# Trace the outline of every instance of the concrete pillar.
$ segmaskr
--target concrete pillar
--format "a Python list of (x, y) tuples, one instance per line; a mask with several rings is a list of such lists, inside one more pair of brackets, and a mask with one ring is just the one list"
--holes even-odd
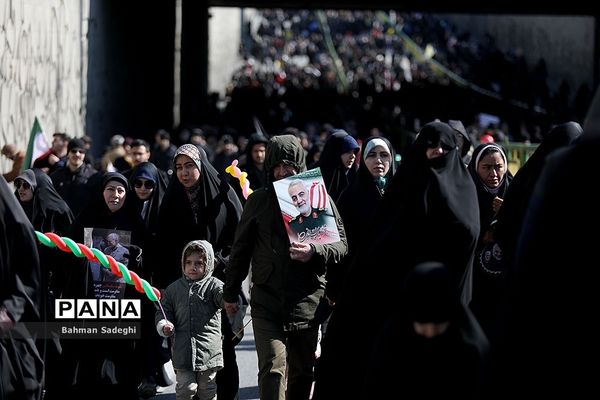
[(86, 127), (94, 142), (95, 153), (100, 153), (110, 137), (117, 133), (153, 141), (154, 134), (159, 127), (171, 130), (173, 122), (175, 0), (134, 0), (130, 1), (110, 0), (91, 0), (90, 11), (88, 47), (89, 51), (88, 72), (87, 110)]
[(180, 75), (181, 79), (180, 96), (180, 109), (181, 125), (191, 125), (200, 123), (203, 119), (207, 95), (208, 81), (208, 23), (209, 15), (206, 2), (194, 0), (182, 0), (181, 51)]

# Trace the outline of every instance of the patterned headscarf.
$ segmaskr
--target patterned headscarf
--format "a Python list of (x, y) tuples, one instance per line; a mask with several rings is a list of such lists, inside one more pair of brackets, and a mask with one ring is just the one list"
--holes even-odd
[(200, 171), (202, 170), (202, 166), (200, 152), (196, 146), (192, 144), (184, 144), (177, 149), (175, 155), (173, 159), (174, 164), (179, 155), (185, 155), (191, 158), (197, 166)]
[[(202, 165), (200, 152), (198, 148), (194, 145), (190, 144), (184, 144), (178, 148), (173, 159), (174, 165), (178, 156), (185, 155), (191, 158), (198, 168), (199, 171), (202, 171)], [(199, 220), (199, 214), (201, 211), (201, 205), (198, 199), (201, 194), (200, 186), (201, 176), (196, 183), (190, 188), (185, 189), (188, 195), (190, 202), (195, 221), (198, 222)]]

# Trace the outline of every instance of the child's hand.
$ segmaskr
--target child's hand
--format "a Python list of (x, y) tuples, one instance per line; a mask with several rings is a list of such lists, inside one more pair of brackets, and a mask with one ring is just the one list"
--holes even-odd
[(167, 321), (167, 323), (163, 328), (163, 332), (166, 336), (170, 336), (173, 334), (174, 330), (174, 326), (171, 322)]

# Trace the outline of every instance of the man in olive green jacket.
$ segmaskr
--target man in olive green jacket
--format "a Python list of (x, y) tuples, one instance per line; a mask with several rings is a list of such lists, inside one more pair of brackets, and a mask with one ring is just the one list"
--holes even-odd
[[(314, 362), (320, 321), (314, 317), (319, 304), (328, 304), (324, 301), (326, 265), (334, 266), (347, 254), (347, 243), (342, 222), (334, 203), (329, 199), (339, 232), (341, 241), (325, 245), (290, 243), (272, 182), (303, 172), (306, 168), (304, 151), (298, 139), (291, 134), (272, 137), (267, 146), (265, 168), (268, 174), (268, 184), (249, 196), (237, 228), (227, 270), (224, 290), (225, 308), (229, 314), (236, 312), (239, 289), (252, 264), (251, 312), (259, 365), (259, 390), (261, 400), (309, 400), (313, 377)], [(286, 366), (287, 370), (287, 398), (286, 393)]]

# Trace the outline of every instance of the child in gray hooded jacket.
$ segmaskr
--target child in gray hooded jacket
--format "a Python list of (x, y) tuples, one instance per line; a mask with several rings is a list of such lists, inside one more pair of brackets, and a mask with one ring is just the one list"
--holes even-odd
[(176, 372), (176, 400), (191, 399), (197, 394), (200, 400), (216, 399), (216, 384), (215, 379), (217, 371), (223, 367), (221, 324), (221, 310), (223, 306), (223, 283), (212, 275), (214, 267), (214, 252), (211, 244), (203, 240), (196, 240), (187, 244), (183, 250), (182, 259), (183, 277), (170, 284), (163, 293), (161, 301), (167, 320), (160, 310), (156, 313), (157, 332), (164, 337), (173, 336), (172, 357), (173, 366)]

